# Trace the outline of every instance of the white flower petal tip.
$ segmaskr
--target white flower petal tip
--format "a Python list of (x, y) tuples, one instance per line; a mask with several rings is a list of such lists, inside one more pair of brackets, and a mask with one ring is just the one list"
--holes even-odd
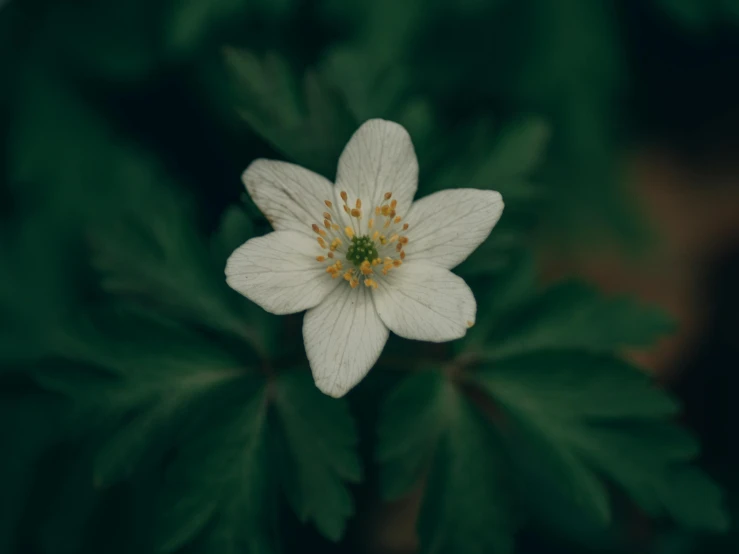
[(363, 379), (378, 359), (389, 335), (388, 330), (381, 320), (374, 306), (370, 289), (365, 287), (355, 290), (349, 287), (341, 287), (320, 305), (308, 311), (304, 319), (303, 332), (307, 355), (317, 387), (327, 395), (338, 398), (343, 396)]
[(333, 290), (337, 283), (329, 279), (324, 279), (325, 273), (322, 267), (316, 263), (315, 256), (320, 253), (320, 249), (316, 243), (306, 235), (293, 231), (277, 231), (264, 236), (251, 239), (236, 250), (228, 259), (225, 272), (228, 285), (271, 313), (281, 315), (299, 312), (314, 307)]
[(271, 313), (286, 314), (308, 310), (302, 326), (306, 353), (317, 387), (328, 396), (341, 397), (358, 384), (376, 363), (391, 331), (408, 339), (438, 342), (460, 339), (475, 322), (476, 302), (470, 289), (461, 278), (449, 272), (485, 240), (501, 216), (504, 205), (500, 193), (485, 190), (459, 189), (438, 192), (412, 203), (417, 188), (418, 164), (409, 134), (400, 124), (375, 118), (364, 123), (350, 139), (339, 159), (335, 186), (322, 176), (290, 163), (256, 159), (242, 175), (248, 193), (273, 226), (276, 232), (248, 241), (233, 253), (226, 265), (226, 281), (233, 288)]
[(400, 271), (393, 273), (384, 281), (374, 295), (375, 305), (382, 320), (392, 332), (404, 338), (434, 342), (444, 342), (462, 338), (475, 321), (477, 305), (472, 292), (463, 280), (446, 269), (418, 262), (409, 264)]
[(337, 189), (346, 191), (351, 198), (358, 197), (373, 205), (379, 205), (385, 192), (392, 191), (401, 209), (407, 212), (417, 189), (419, 166), (410, 136), (403, 126), (396, 123), (380, 119), (371, 119), (362, 124), (349, 140), (340, 157), (337, 170), (336, 185)]
[(460, 264), (481, 244), (485, 241), (501, 217), (504, 207), (502, 196), (496, 191), (469, 189), (456, 189), (436, 192), (415, 202), (407, 219), (410, 227), (408, 237), (412, 247), (408, 248), (409, 261), (420, 261), (450, 269)]

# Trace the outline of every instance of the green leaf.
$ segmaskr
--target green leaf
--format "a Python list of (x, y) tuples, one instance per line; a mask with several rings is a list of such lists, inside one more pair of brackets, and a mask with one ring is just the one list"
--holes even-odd
[(579, 283), (569, 282), (553, 286), (498, 318), (498, 323), (489, 331), (482, 328), (476, 332), (478, 341), (480, 332), (485, 331), (486, 340), (484, 357), (488, 359), (499, 359), (516, 354), (546, 349), (553, 350), (579, 349), (604, 352), (625, 347), (638, 347), (650, 345), (657, 337), (672, 331), (673, 323), (661, 310), (643, 306), (628, 297), (605, 297), (593, 288)]
[(243, 245), (246, 241), (254, 236), (254, 227), (253, 223), (241, 206), (233, 205), (228, 207), (221, 217), (219, 225), (215, 233), (212, 235), (210, 243), (211, 251), (216, 262), (224, 267), (228, 258), (239, 246)]
[(318, 172), (329, 178), (333, 178), (340, 153), (357, 126), (357, 122), (347, 109), (341, 95), (318, 75), (310, 71), (300, 79), (284, 59), (276, 55), (269, 55), (262, 59), (250, 52), (230, 49), (226, 53), (226, 62), (234, 77), (234, 94), (239, 113), (253, 130), (285, 155), (289, 160)]
[(452, 552), (473, 553), (512, 551), (514, 522), (509, 493), (505, 484), (505, 457), (494, 430), (462, 395), (437, 372), (427, 372), (408, 377), (388, 397), (380, 414), (378, 456), (381, 466), (381, 481), (384, 495), (391, 499), (407, 491), (430, 469), (418, 525), (422, 553)]
[(343, 481), (358, 482), (362, 477), (361, 463), (356, 451), (357, 433), (345, 401), (333, 399), (321, 393), (316, 387), (309, 373), (305, 371), (292, 371), (279, 376), (275, 383), (274, 399), (281, 437), (278, 458), (283, 489), (293, 509), (301, 521), (312, 520), (323, 535), (335, 541), (342, 537), (347, 519), (353, 514), (354, 508), (352, 498)]
[(423, 372), (404, 379), (385, 399), (381, 410), (378, 425), (379, 442), (377, 446), (376, 457), (382, 468), (380, 476), (381, 489), (383, 497), (390, 500), (403, 496), (419, 481), (424, 469), (430, 462), (434, 445), (438, 439), (441, 417), (441, 403), (436, 399), (442, 392), (443, 382), (437, 372)]
[(678, 408), (668, 396), (651, 385), (648, 378), (632, 366), (613, 357), (576, 352), (552, 352), (531, 354), (501, 361), (474, 374), (473, 378), (510, 417), (509, 433), (530, 444), (542, 472), (556, 480), (579, 505), (605, 523), (608, 517), (602, 486), (595, 481), (591, 471), (609, 478), (625, 490), (645, 511), (654, 516), (669, 515), (683, 525), (716, 530), (724, 529), (728, 522), (722, 508), (719, 490), (708, 478), (687, 464), (697, 452), (695, 441), (685, 432), (670, 423), (669, 419)]
[[(121, 328), (113, 338), (94, 329), (88, 334), (70, 338), (69, 352), (76, 351), (74, 361), (79, 367), (54, 367), (34, 373), (36, 380), (46, 388), (66, 395), (71, 401), (75, 416), (72, 421), (73, 432), (91, 431), (98, 437), (93, 471), (96, 485), (107, 486), (131, 474), (152, 451), (158, 454), (175, 440), (180, 426), (212, 390), (236, 380), (245, 374), (239, 359), (193, 334), (161, 326), (136, 318), (130, 322), (131, 328)], [(147, 343), (143, 338), (148, 336), (154, 339)]]
[(158, 518), (154, 527), (157, 532), (155, 543), (157, 551), (167, 553), (176, 551), (192, 541), (195, 551), (234, 554), (240, 552), (269, 553), (276, 552), (274, 483), (270, 475), (267, 440), (267, 400), (265, 387), (254, 381), (243, 380), (233, 386), (221, 389), (212, 400), (211, 409), (200, 428), (179, 450), (169, 466), (159, 498)]
[(422, 553), (439, 553), (452, 552), (464, 554), (513, 552), (513, 509), (506, 484), (507, 460), (492, 428), (463, 396), (447, 383), (440, 399), (444, 412), (444, 434), (436, 450), (418, 523)]

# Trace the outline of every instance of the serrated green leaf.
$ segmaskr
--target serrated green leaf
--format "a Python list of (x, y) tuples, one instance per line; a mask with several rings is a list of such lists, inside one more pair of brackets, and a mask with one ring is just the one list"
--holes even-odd
[(242, 381), (236, 385), (222, 389), (214, 396), (210, 415), (202, 424), (199, 430), (177, 453), (168, 469), (164, 486), (160, 494), (155, 546), (158, 552), (174, 552), (192, 541), (196, 551), (234, 554), (238, 552), (275, 553), (274, 515), (274, 493), (270, 476), (267, 442), (267, 400), (265, 387), (256, 382)]
[(424, 497), (418, 524), (421, 552), (430, 554), (452, 552), (463, 554), (503, 553), (512, 552), (514, 523), (513, 510), (506, 481), (507, 462), (493, 429), (459, 392), (448, 383), (439, 398), (444, 414), (444, 431), (436, 450)]
[(626, 347), (636, 347), (649, 345), (658, 337), (672, 331), (673, 323), (661, 310), (644, 306), (627, 297), (606, 297), (590, 287), (579, 283), (571, 282), (553, 286), (499, 318), (498, 324), (486, 334), (485, 357), (489, 359), (499, 359), (516, 354), (545, 349), (552, 350), (580, 349), (597, 352), (604, 352)]
[(354, 512), (353, 500), (343, 481), (357, 483), (362, 477), (361, 463), (356, 450), (357, 436), (355, 427), (344, 401), (330, 398), (318, 391), (309, 373), (304, 371), (295, 371), (282, 374), (274, 383), (274, 400), (281, 433), (281, 447), (278, 457), (283, 489), (293, 509), (301, 521), (312, 520), (320, 532), (334, 542), (342, 537), (347, 520)]
[(272, 54), (262, 59), (250, 52), (230, 49), (226, 51), (226, 63), (234, 77), (234, 97), (240, 114), (252, 129), (288, 157), (290, 161), (314, 170), (331, 179), (335, 173), (337, 160), (344, 146), (358, 125), (347, 109), (341, 95), (318, 75), (310, 71), (300, 78), (282, 57)]
[(388, 498), (394, 498), (408, 491), (430, 469), (418, 524), (422, 553), (457, 552), (463, 553), (508, 552), (512, 550), (514, 523), (513, 511), (505, 481), (505, 457), (494, 430), (462, 395), (437, 372), (425, 372), (407, 378), (388, 396), (380, 415), (377, 457), (380, 464), (383, 495)]
[[(134, 318), (127, 334), (121, 334), (125, 327), (112, 337), (102, 334), (96, 329), (90, 334), (75, 338), (75, 345), (67, 348), (70, 353), (75, 350), (74, 362), (83, 367), (56, 367), (34, 372), (34, 377), (45, 388), (61, 393), (69, 398), (76, 413), (74, 420), (75, 432), (86, 430), (99, 435), (93, 469), (95, 481), (98, 486), (108, 486), (133, 472), (151, 449), (158, 453), (174, 439), (178, 427), (211, 391), (243, 376), (244, 372), (239, 359), (193, 334), (156, 325)], [(143, 336), (154, 337), (150, 344), (142, 340)]]
[[(611, 357), (593, 355), (581, 352), (553, 352), (531, 354), (501, 361), (474, 374), (474, 379), (511, 418), (510, 434), (520, 434), (519, 440), (535, 444), (542, 471), (563, 481), (569, 496), (580, 500), (581, 507), (600, 514), (602, 520), (606, 522), (602, 487), (594, 484), (590, 470), (610, 478), (626, 491), (645, 511), (655, 516), (669, 514), (684, 525), (717, 530), (723, 529), (727, 523), (721, 504), (719, 491), (709, 479), (687, 464), (696, 454), (696, 442), (685, 432), (672, 425), (668, 419), (678, 408), (668, 396), (651, 385), (647, 377), (628, 364)], [(688, 498), (705, 502), (699, 506)]]
[(211, 236), (210, 247), (215, 261), (225, 267), (226, 261), (231, 254), (241, 245), (254, 236), (254, 226), (252, 221), (241, 206), (233, 205), (228, 207), (221, 217), (219, 225), (215, 233)]
[(443, 388), (443, 382), (438, 372), (422, 372), (405, 379), (388, 395), (383, 404), (378, 425), (379, 442), (377, 446), (376, 457), (382, 468), (380, 476), (382, 496), (390, 500), (395, 499), (407, 493), (420, 479), (424, 469), (430, 461), (434, 445), (438, 439), (441, 418), (439, 397)]

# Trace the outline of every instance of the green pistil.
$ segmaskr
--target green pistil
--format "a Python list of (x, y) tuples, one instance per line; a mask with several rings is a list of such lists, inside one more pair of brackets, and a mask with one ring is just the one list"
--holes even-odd
[(351, 239), (351, 243), (348, 249), (346, 256), (347, 260), (353, 263), (356, 267), (360, 266), (363, 261), (372, 261), (378, 257), (378, 253), (374, 242), (369, 236), (365, 235), (366, 236), (355, 236)]

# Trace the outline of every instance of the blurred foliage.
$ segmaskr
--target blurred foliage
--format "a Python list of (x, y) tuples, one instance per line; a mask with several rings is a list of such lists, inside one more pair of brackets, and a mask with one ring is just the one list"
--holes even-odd
[[(417, 529), (422, 552), (509, 552), (527, 549), (527, 535), (542, 536), (551, 551), (693, 552), (705, 544), (704, 531), (723, 531), (729, 524), (717, 485), (692, 463), (699, 451), (695, 440), (675, 420), (678, 404), (623, 358), (623, 348), (645, 347), (673, 328), (661, 311), (574, 282), (539, 287), (531, 245), (580, 247), (610, 239), (632, 246), (642, 244), (646, 231), (624, 194), (619, 163), (628, 117), (621, 99), (629, 87), (618, 3), (586, 0), (345, 2), (337, 0), (170, 0), (159, 2), (15, 0), (0, 6), (0, 109), (2, 157), (0, 161), (0, 446), (0, 552), (55, 554), (95, 552), (213, 552), (370, 551), (376, 479), (384, 499), (398, 499), (415, 490), (424, 496)], [(464, 340), (437, 347), (392, 339), (376, 369), (348, 399), (334, 400), (319, 394), (311, 381), (302, 344), (300, 315), (277, 319), (226, 287), (222, 266), (235, 247), (270, 229), (237, 180), (242, 170), (256, 157), (286, 158), (333, 178), (338, 155), (356, 126), (371, 116), (402, 122), (413, 138), (421, 166), (419, 196), (454, 186), (499, 189), (507, 202), (504, 217), (484, 245), (458, 268), (479, 300), (478, 323)], [(692, 29), (737, 13), (734, 1), (655, 0), (649, 8)]]

